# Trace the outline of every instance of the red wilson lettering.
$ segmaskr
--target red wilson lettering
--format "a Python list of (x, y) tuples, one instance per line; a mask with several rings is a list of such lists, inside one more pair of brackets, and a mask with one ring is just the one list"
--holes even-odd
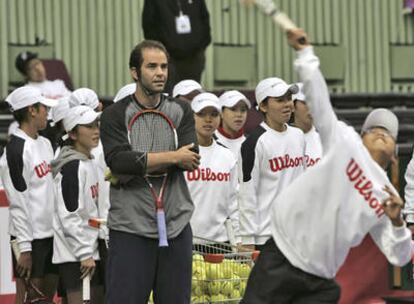
[(49, 164), (45, 161), (44, 161), (38, 165), (34, 168), (36, 173), (39, 178), (41, 178), (45, 176), (50, 172), (51, 172), (51, 168), (50, 164)]
[(221, 181), (228, 182), (230, 179), (230, 173), (226, 172), (215, 172), (213, 171), (209, 168), (198, 168), (190, 172), (187, 171), (187, 180), (190, 181), (196, 181), (200, 180), (205, 181)]
[(99, 183), (96, 183), (96, 185), (92, 185), (90, 188), (92, 197), (92, 199), (94, 199), (98, 198), (99, 194)]
[(346, 169), (346, 173), (349, 179), (355, 188), (364, 199), (370, 208), (374, 209), (376, 214), (379, 218), (384, 215), (384, 210), (381, 203), (379, 201), (373, 194), (373, 184), (364, 174), (363, 170), (355, 160), (352, 157)]
[(308, 168), (313, 166), (317, 164), (320, 160), (319, 156), (318, 158), (312, 158), (308, 155), (305, 155), (306, 166), (308, 167)]
[(286, 154), (287, 155), (277, 157), (273, 157), (275, 158), (269, 160), (270, 168), (272, 172), (276, 172), (281, 171), (285, 169), (303, 166), (304, 161), (304, 157), (303, 156), (299, 157), (292, 157), (291, 159), (290, 155)]

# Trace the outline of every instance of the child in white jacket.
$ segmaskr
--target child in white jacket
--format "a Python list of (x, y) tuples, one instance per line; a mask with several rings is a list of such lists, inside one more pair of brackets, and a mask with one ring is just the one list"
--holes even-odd
[[(200, 166), (193, 171), (189, 171), (185, 172), (185, 176), (189, 190), (195, 206), (193, 215), (191, 221), (191, 225), (194, 236), (205, 238), (217, 242), (227, 242), (232, 241), (233, 235), (236, 243), (239, 242), (239, 224), (237, 200), (237, 182), (238, 184), (236, 159), (230, 150), (214, 140), (213, 135), (220, 122), (220, 118), (221, 106), (218, 99), (214, 94), (208, 93), (201, 93), (194, 98), (191, 104), (192, 109), (194, 113), (195, 125), (199, 147), (199, 153), (201, 157)], [(227, 231), (225, 222), (228, 218), (231, 224)]]
[(54, 246), (53, 263), (58, 264), (62, 286), (66, 293), (69, 304), (82, 303), (81, 290), (82, 283), (81, 278), (91, 276), (91, 303), (103, 303), (103, 262), (99, 263), (100, 258), (98, 237), (100, 230), (89, 225), (89, 219), (100, 218), (99, 209), (99, 176), (97, 166), (90, 151), (99, 144), (99, 136), (98, 113), (86, 106), (77, 106), (71, 109), (62, 121), (69, 138), (61, 150), (59, 155), (52, 163), (52, 168), (57, 199), (54, 217)]
[(50, 163), (53, 158), (53, 150), (49, 140), (39, 135), (39, 131), (46, 128), (47, 122), (48, 108), (56, 106), (57, 101), (44, 98), (38, 89), (30, 87), (22, 87), (13, 91), (6, 99), (19, 126), (11, 136), (0, 162), (1, 176), (10, 206), (10, 213), (9, 232), (14, 243), (15, 254), (13, 259), (13, 263), (16, 280), (16, 303), (23, 303), (25, 292), (25, 278), (30, 279), (33, 284), (48, 297), (52, 297), (56, 289), (57, 275), (57, 270), (52, 263), (53, 245), (53, 236), (52, 219), (50, 215), (53, 211), (55, 198), (53, 190), (53, 182), (50, 170)]

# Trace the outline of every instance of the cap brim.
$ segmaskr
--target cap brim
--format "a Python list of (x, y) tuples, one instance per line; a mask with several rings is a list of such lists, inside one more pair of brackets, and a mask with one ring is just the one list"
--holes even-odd
[(242, 97), (242, 98), (235, 99), (224, 102), (223, 105), (225, 107), (229, 107), (229, 108), (233, 107), (239, 103), (241, 101), (242, 101), (247, 105), (249, 109), (251, 108), (251, 104), (250, 101), (246, 98)]
[(195, 108), (193, 108), (193, 110), (195, 113), (199, 113), (202, 110), (208, 107), (212, 107), (216, 109), (220, 112), (221, 112), (221, 109), (219, 105), (213, 101), (204, 101), (201, 105)]
[(82, 116), (78, 123), (80, 125), (84, 125), (89, 124), (93, 122), (101, 116), (102, 112), (99, 112), (91, 111), (87, 113), (86, 113), (83, 115)]
[(58, 104), (58, 100), (45, 98), (39, 101), (39, 102), (48, 107), (54, 107)]
[(195, 87), (197, 88), (193, 88), (187, 89), (186, 87), (186, 89), (175, 93), (173, 97), (184, 96), (196, 91), (200, 93), (202, 93), (205, 91), (201, 88), (199, 88)]

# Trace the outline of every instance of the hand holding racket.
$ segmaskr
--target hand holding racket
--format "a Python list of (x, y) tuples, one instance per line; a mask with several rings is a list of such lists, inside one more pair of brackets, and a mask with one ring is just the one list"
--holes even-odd
[(176, 160), (177, 166), (185, 170), (190, 170), (190, 171), (194, 170), (199, 166), (200, 162), (200, 155), (192, 150), (194, 149), (194, 144), (190, 144), (185, 146), (184, 146), (177, 150), (176, 153)]
[(310, 46), (307, 35), (303, 29), (295, 28), (297, 29), (292, 29), (287, 31), (287, 36), (289, 45), (293, 47), (297, 51), (307, 47)]
[[(259, 9), (261, 9), (264, 13), (272, 18), (274, 22), (280, 26), (283, 30), (287, 32), (298, 28), (294, 22), (282, 11), (278, 8), (273, 0), (254, 0)], [(305, 44), (306, 40), (304, 40), (304, 37), (298, 37), (298, 42), (302, 44)]]

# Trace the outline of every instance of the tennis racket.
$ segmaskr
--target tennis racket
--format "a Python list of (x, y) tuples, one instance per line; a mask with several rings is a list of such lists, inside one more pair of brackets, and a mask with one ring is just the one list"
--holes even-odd
[[(178, 139), (175, 127), (172, 121), (163, 113), (157, 110), (144, 110), (134, 115), (130, 121), (128, 127), (128, 136), (131, 146), (134, 151), (147, 152), (157, 152), (176, 151), (178, 144)], [(168, 172), (159, 172), (144, 176), (144, 178), (149, 188), (155, 203), (157, 224), (159, 241), (159, 247), (168, 247), (166, 224), (163, 200), (164, 193), (168, 182)], [(162, 179), (158, 193), (156, 190), (155, 183)]]
[[(260, 10), (265, 14), (271, 17), (275, 23), (279, 25), (284, 31), (288, 31), (292, 29), (296, 29), (297, 27), (296, 25), (283, 11), (279, 10), (279, 9), (273, 0), (254, 0), (255, 3)], [(301, 44), (306, 44), (306, 37), (303, 37), (298, 39)]]

